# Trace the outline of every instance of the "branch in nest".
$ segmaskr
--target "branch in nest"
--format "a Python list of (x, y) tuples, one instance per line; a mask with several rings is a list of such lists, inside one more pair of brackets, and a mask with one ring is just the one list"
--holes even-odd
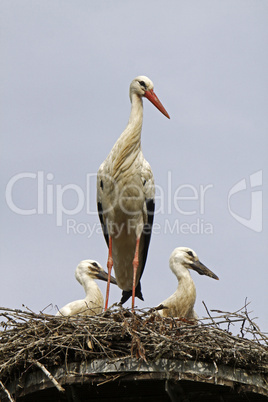
[(7, 395), (8, 398), (10, 402), (15, 402), (15, 401), (12, 397), (9, 392), (6, 388), (2, 382), (3, 381), (0, 381), (0, 385), (3, 390)]
[(44, 373), (51, 381), (60, 392), (65, 392), (65, 390), (52, 375), (45, 367), (44, 365), (39, 362), (35, 360), (29, 361), (34, 364), (41, 369)]

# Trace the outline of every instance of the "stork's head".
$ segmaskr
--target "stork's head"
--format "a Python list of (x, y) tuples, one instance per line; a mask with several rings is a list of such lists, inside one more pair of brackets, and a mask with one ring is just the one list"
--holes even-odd
[(132, 98), (133, 94), (135, 94), (141, 97), (145, 97), (168, 118), (170, 118), (167, 112), (158, 98), (154, 92), (154, 87), (153, 83), (148, 77), (144, 76), (138, 76), (131, 82), (130, 87), (130, 99), (132, 102)]
[(193, 269), (201, 275), (205, 275), (218, 280), (219, 278), (210, 270), (203, 264), (200, 261), (196, 253), (192, 249), (185, 247), (177, 247), (172, 253), (169, 260), (170, 268), (178, 278), (178, 272), (181, 266), (188, 269)]
[[(79, 283), (82, 284), (83, 279), (87, 276), (93, 279), (99, 279), (105, 281), (109, 280), (108, 279), (108, 274), (107, 274), (99, 263), (93, 260), (84, 260), (80, 262), (80, 263), (77, 267), (75, 272), (75, 276)], [(111, 276), (111, 283), (116, 284), (117, 284), (116, 280), (115, 278)]]

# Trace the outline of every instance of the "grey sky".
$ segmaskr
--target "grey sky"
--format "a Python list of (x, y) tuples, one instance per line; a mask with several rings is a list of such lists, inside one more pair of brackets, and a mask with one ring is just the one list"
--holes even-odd
[[(65, 1), (9, 1), (1, 1), (1, 120), (2, 144), (1, 173), (2, 197), (0, 306), (21, 308), (22, 303), (37, 312), (51, 303), (60, 307), (70, 301), (83, 297), (83, 290), (74, 277), (75, 266), (83, 259), (96, 259), (106, 268), (107, 250), (96, 213), (94, 174), (127, 124), (130, 108), (128, 92), (130, 82), (136, 75), (146, 75), (155, 83), (155, 91), (172, 119), (167, 119), (145, 99), (142, 146), (145, 157), (151, 164), (158, 187), (155, 222), (146, 268), (141, 282), (145, 302), (136, 301), (139, 307), (154, 306), (174, 292), (177, 283), (168, 266), (169, 255), (176, 246), (188, 246), (196, 251), (201, 261), (221, 278), (217, 281), (191, 273), (197, 288), (196, 312), (201, 316), (205, 314), (202, 299), (210, 309), (234, 311), (242, 307), (246, 298), (262, 329), (267, 331), (267, 212), (267, 108), (268, 104), (267, 71), (268, 3), (260, 0), (234, 1)], [(110, 304), (119, 300), (122, 291), (112, 286)], [(66, 210), (75, 210), (61, 219), (62, 204)], [(24, 215), (30, 209), (36, 209), (36, 213)], [(193, 197), (187, 200), (177, 199), (184, 196)], [(103, 293), (106, 284), (99, 283)], [(57, 311), (54, 307), (46, 311), (53, 313)], [(233, 193), (228, 193), (239, 182)]]

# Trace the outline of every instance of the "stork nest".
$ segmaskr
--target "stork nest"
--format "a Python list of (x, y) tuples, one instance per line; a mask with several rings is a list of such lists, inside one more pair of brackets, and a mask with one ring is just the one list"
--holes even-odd
[[(241, 309), (233, 313), (216, 310), (207, 311), (209, 317), (199, 320), (198, 324), (183, 319), (167, 318), (160, 317), (156, 310), (138, 310), (132, 311), (114, 306), (106, 312), (95, 316), (56, 317), (42, 312), (37, 314), (27, 309), (23, 311), (5, 308), (0, 308), (1, 323), (0, 340), (0, 384), (3, 389), (5, 383), (13, 380), (35, 366), (50, 367), (72, 362), (106, 358), (111, 359), (123, 357), (134, 357), (148, 362), (160, 358), (202, 361), (242, 368), (252, 373), (268, 373), (268, 338), (251, 319), (246, 305)], [(239, 329), (239, 335), (233, 335), (230, 331), (231, 327)]]

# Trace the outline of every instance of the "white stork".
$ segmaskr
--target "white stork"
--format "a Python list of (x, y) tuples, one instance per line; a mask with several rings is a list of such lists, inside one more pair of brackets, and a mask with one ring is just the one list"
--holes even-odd
[(178, 280), (178, 286), (175, 292), (167, 299), (162, 302), (158, 307), (161, 306), (167, 307), (159, 310), (159, 314), (164, 317), (170, 316), (173, 317), (183, 317), (189, 319), (197, 320), (198, 316), (194, 310), (194, 306), (196, 298), (196, 288), (188, 269), (193, 269), (201, 275), (205, 275), (218, 280), (219, 278), (203, 264), (199, 261), (197, 254), (189, 248), (185, 247), (177, 247), (172, 253), (169, 260), (169, 267), (176, 276)]
[(109, 291), (111, 270), (113, 265), (118, 286), (123, 290), (121, 304), (125, 302), (132, 296), (132, 307), (134, 309), (135, 295), (143, 300), (140, 282), (147, 256), (153, 222), (154, 208), (154, 196), (155, 192), (153, 174), (150, 166), (143, 156), (141, 149), (141, 133), (143, 118), (143, 102), (141, 98), (145, 97), (155, 105), (165, 116), (169, 118), (168, 114), (154, 92), (152, 80), (144, 76), (138, 76), (130, 83), (130, 91), (131, 111), (129, 120), (126, 128), (116, 142), (105, 161), (100, 166), (97, 178), (97, 200), (99, 216), (106, 242), (109, 249), (107, 266), (108, 270), (108, 278), (105, 307), (105, 311), (108, 306)]
[[(75, 301), (69, 303), (59, 310), (56, 316), (70, 316), (78, 314), (81, 315), (93, 315), (100, 314), (103, 310), (104, 305), (104, 301), (103, 296), (100, 289), (94, 280), (94, 279), (98, 279), (106, 281), (108, 280), (108, 275), (103, 269), (99, 263), (93, 260), (85, 260), (80, 262), (76, 269), (75, 274), (76, 279), (83, 287), (87, 296), (84, 299)], [(116, 281), (114, 277), (111, 277), (110, 281), (116, 285)]]

